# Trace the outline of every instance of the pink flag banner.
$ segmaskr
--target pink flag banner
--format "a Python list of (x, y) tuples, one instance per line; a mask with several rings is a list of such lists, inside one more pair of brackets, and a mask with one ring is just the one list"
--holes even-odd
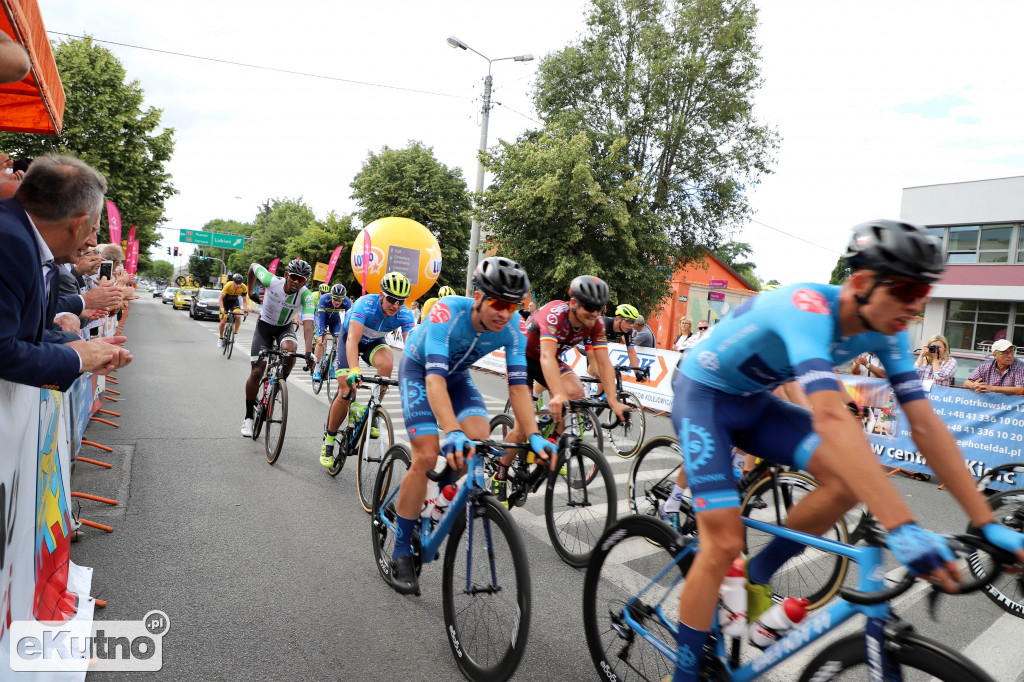
[(129, 239), (128, 244), (125, 263), (125, 270), (130, 274), (134, 275), (137, 271), (137, 267), (139, 252), (139, 241), (134, 239)]
[(268, 271), (272, 274), (276, 274), (276, 270), (280, 261), (280, 258), (276, 258), (269, 264)]
[(329, 282), (341, 253), (344, 247), (339, 245), (334, 251), (331, 256), (329, 260), (327, 273), (325, 282)]
[(131, 242), (136, 240), (136, 234), (137, 226), (133, 225), (132, 225), (131, 229), (130, 229), (128, 238), (128, 242)]
[(362, 295), (366, 295), (366, 286), (367, 274), (369, 269), (371, 254), (371, 240), (368, 230), (364, 229), (363, 232), (363, 247), (362, 270)]
[(110, 236), (110, 243), (115, 244), (120, 244), (121, 238), (122, 227), (120, 214), (115, 204), (111, 200), (106, 200), (106, 205), (108, 217), (108, 225)]

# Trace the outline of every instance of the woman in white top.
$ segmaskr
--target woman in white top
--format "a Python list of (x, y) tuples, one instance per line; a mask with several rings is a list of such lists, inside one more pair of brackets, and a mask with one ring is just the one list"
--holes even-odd
[(915, 364), (915, 368), (922, 381), (932, 380), (935, 385), (950, 386), (957, 369), (957, 361), (950, 356), (948, 343), (945, 337), (939, 333), (931, 337), (921, 350), (920, 354)]
[(685, 316), (679, 320), (679, 334), (673, 346), (674, 350), (684, 352), (695, 345), (704, 335), (702, 332), (693, 330), (693, 323), (691, 317)]

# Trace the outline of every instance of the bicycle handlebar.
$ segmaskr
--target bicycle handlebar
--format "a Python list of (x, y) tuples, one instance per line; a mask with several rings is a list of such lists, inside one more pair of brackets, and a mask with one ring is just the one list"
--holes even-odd
[[(563, 404), (563, 415), (566, 413), (569, 407), (578, 408), (605, 409), (608, 408), (607, 402), (603, 400), (598, 400), (591, 398), (585, 398), (578, 400), (570, 400)], [(600, 427), (607, 430), (615, 428), (622, 422), (614, 412), (610, 410), (611, 418), (608, 423), (598, 421)], [(627, 410), (626, 417), (626, 421), (629, 422), (629, 413)]]
[[(471, 441), (474, 447), (477, 451), (477, 455), (487, 454), (494, 450), (530, 450), (530, 443), (514, 443), (492, 440), (491, 439)], [(444, 468), (439, 471), (435, 471), (429, 468), (426, 474), (429, 479), (435, 482), (442, 480), (450, 476), (454, 472), (451, 466), (446, 460)]]
[[(374, 377), (361, 377), (361, 383), (365, 383), (374, 384), (382, 386), (399, 386), (401, 382), (389, 378), (373, 376)], [(355, 389), (353, 387), (342, 399), (350, 402), (355, 396)]]

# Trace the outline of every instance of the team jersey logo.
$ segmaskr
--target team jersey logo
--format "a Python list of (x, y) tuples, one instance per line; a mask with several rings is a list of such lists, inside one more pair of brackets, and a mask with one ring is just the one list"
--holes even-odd
[(808, 289), (800, 289), (795, 292), (792, 297), (792, 303), (799, 309), (803, 311), (820, 314), (827, 315), (831, 314), (828, 304), (824, 296), (819, 292)]
[(520, 331), (524, 334), (526, 334), (528, 330), (526, 319), (520, 316), (519, 327)]
[(430, 321), (434, 323), (443, 323), (448, 322), (451, 318), (451, 314), (449, 309), (446, 304), (438, 302), (431, 307), (430, 316)]

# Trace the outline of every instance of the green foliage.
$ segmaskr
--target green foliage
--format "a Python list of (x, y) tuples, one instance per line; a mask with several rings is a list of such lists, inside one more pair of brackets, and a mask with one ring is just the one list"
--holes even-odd
[(150, 260), (145, 270), (140, 268), (141, 273), (155, 279), (170, 279), (173, 275), (174, 269), (172, 264), (166, 261), (160, 260)]
[(289, 248), (289, 240), (302, 234), (305, 230), (317, 227), (318, 223), (311, 208), (300, 199), (286, 199), (269, 200), (264, 204), (262, 212), (255, 217), (253, 233), (255, 240), (247, 242), (244, 250), (232, 252), (227, 261), (229, 269), (233, 272), (246, 273), (251, 263), (255, 262), (267, 267), (274, 258), (281, 258), (281, 273), (287, 262), (297, 256)]
[(360, 231), (352, 228), (352, 216), (347, 215), (340, 217), (332, 212), (327, 216), (327, 220), (307, 229), (302, 233), (288, 240), (287, 249), (290, 256), (302, 258), (315, 268), (317, 262), (329, 263), (330, 256), (339, 244), (344, 247), (329, 283), (343, 283), (350, 292), (356, 291), (357, 286), (355, 277), (349, 265), (352, 244)]
[[(67, 98), (64, 115), (64, 128), (60, 137), (14, 133), (0, 133), (0, 148), (14, 157), (36, 157), (55, 152), (77, 156), (104, 174), (108, 181), (108, 196), (118, 207), (123, 223), (123, 239), (132, 225), (136, 225), (140, 243), (139, 266), (144, 267), (149, 261), (149, 247), (158, 243), (160, 238), (155, 228), (163, 221), (164, 202), (176, 192), (164, 167), (174, 151), (174, 129), (161, 129), (162, 110), (151, 107), (143, 110), (143, 91), (138, 81), (128, 81), (123, 64), (110, 52), (87, 37), (54, 44), (54, 55)], [(103, 217), (100, 242), (108, 241), (107, 220)]]
[(762, 284), (755, 272), (756, 266), (753, 262), (744, 260), (753, 253), (752, 247), (747, 243), (729, 241), (712, 251), (714, 255), (727, 264), (757, 290), (761, 290)]
[(496, 149), (485, 155), (485, 164), (495, 175), (480, 204), (481, 214), (491, 230), (496, 253), (516, 260), (527, 271), (536, 297), (542, 302), (564, 297), (572, 278), (587, 273), (604, 279), (611, 289), (611, 304), (631, 303), (647, 314), (667, 294), (668, 284), (658, 256), (667, 252), (668, 242), (664, 233), (643, 222), (642, 216), (630, 216), (629, 204), (636, 196), (637, 182), (625, 178), (628, 168), (626, 140), (618, 140), (602, 153), (585, 131), (570, 136), (559, 131), (527, 133), (514, 143), (501, 142)]
[(587, 130), (596, 148), (595, 157), (606, 156), (621, 139), (627, 144), (617, 182), (636, 186), (626, 206), (635, 226), (668, 234), (675, 255), (681, 263), (701, 258), (706, 250), (724, 241), (727, 226), (740, 224), (750, 213), (745, 191), (769, 170), (779, 138), (772, 129), (755, 121), (752, 95), (760, 85), (760, 48), (755, 42), (757, 11), (752, 0), (592, 0), (587, 19), (587, 31), (578, 42), (541, 60), (534, 96), (537, 111), (545, 125), (562, 124), (572, 132)]
[(829, 283), (835, 285), (841, 284), (850, 276), (851, 271), (844, 257), (841, 256), (838, 260), (831, 274)]
[(442, 251), (442, 269), (437, 286), (449, 285), (460, 291), (464, 288), (471, 223), (470, 216), (470, 198), (461, 169), (448, 167), (436, 159), (432, 148), (411, 140), (405, 149), (391, 149), (385, 146), (379, 154), (370, 153), (362, 168), (352, 181), (353, 197), (361, 207), (358, 216), (364, 225), (384, 217), (405, 217), (419, 222), (432, 232), (437, 239)]
[(195, 280), (203, 286), (209, 286), (210, 278), (220, 276), (222, 269), (220, 262), (211, 258), (203, 258), (199, 256), (195, 252), (189, 257), (188, 266), (188, 272), (192, 275)]

